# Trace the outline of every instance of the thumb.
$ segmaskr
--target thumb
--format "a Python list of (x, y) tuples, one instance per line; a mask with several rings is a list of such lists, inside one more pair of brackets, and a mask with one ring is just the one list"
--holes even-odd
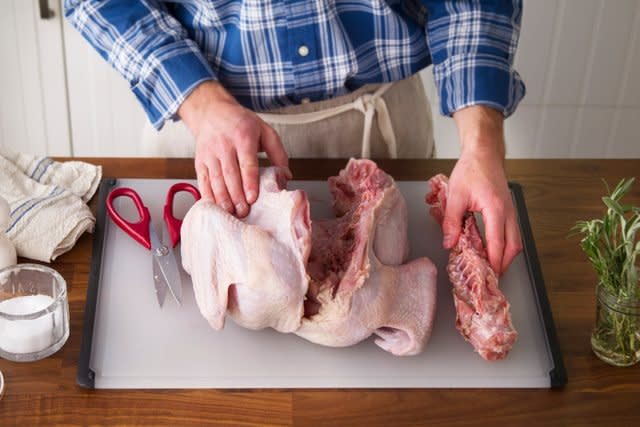
[(262, 122), (261, 131), (261, 148), (266, 154), (270, 161), (274, 166), (278, 166), (286, 168), (289, 175), (288, 179), (291, 179), (291, 173), (288, 167), (288, 156), (282, 144), (279, 136), (275, 130), (265, 122)]
[(444, 236), (443, 241), (443, 245), (445, 249), (450, 249), (454, 247), (457, 242), (462, 229), (462, 224), (463, 218), (467, 210), (467, 205), (462, 197), (453, 195), (450, 191), (445, 211), (442, 226)]

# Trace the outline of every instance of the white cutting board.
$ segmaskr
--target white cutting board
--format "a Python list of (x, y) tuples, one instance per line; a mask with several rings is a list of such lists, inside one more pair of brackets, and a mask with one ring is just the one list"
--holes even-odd
[[(281, 334), (273, 330), (251, 331), (237, 326), (229, 318), (223, 331), (214, 331), (201, 315), (196, 305), (189, 277), (183, 271), (183, 305), (178, 306), (168, 293), (163, 309), (158, 307), (153, 286), (149, 253), (107, 219), (90, 365), (95, 374), (95, 388), (305, 388), (508, 387), (545, 388), (550, 386), (549, 370), (553, 368), (524, 255), (520, 254), (499, 283), (511, 304), (513, 323), (520, 336), (506, 360), (488, 362), (479, 357), (455, 329), (455, 314), (450, 287), (445, 270), (447, 254), (441, 247), (442, 234), (438, 225), (427, 213), (424, 196), (427, 190), (427, 183), (405, 181), (398, 184), (408, 203), (411, 257), (428, 256), (438, 267), (438, 303), (432, 335), (422, 354), (410, 357), (396, 357), (377, 347), (372, 338), (349, 348), (330, 348), (310, 343), (292, 334)], [(134, 187), (150, 210), (154, 222), (158, 227), (167, 188), (177, 180), (121, 179), (116, 185)], [(331, 216), (327, 183), (316, 181), (292, 181), (289, 187), (306, 189), (311, 201), (312, 218)], [(177, 199), (177, 214), (184, 214), (192, 202), (186, 195)], [(133, 205), (126, 201), (122, 208), (133, 218)]]

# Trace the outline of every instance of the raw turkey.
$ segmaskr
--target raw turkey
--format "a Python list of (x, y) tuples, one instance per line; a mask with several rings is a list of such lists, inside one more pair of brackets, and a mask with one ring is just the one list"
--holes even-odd
[[(455, 247), (451, 250), (447, 267), (448, 276), (453, 286), (453, 293), (456, 312), (456, 327), (462, 335), (485, 360), (498, 360), (506, 357), (517, 338), (517, 333), (512, 324), (508, 301), (498, 287), (498, 277), (491, 267), (473, 214), (468, 212), (464, 219), (462, 232)], [(448, 180), (446, 176), (439, 174), (430, 179), (431, 191), (426, 198), (427, 203), (432, 206), (430, 212), (441, 225), (446, 207), (448, 188)]]
[(213, 328), (218, 330), (223, 328), (226, 312), (239, 325), (252, 329), (271, 327), (281, 332), (294, 332), (300, 327), (304, 307), (303, 302), (308, 288), (307, 261), (311, 247), (311, 227), (307, 195), (302, 191), (285, 191), (286, 173), (284, 169), (268, 168), (261, 171), (260, 196), (247, 217), (241, 221), (219, 207), (212, 200), (201, 199), (189, 211), (185, 217), (181, 230), (181, 250), (183, 266), (192, 279), (196, 301), (201, 312)]
[(276, 168), (267, 168), (261, 171), (260, 195), (247, 218), (238, 220), (208, 200), (200, 200), (188, 212), (182, 227), (183, 268), (191, 275), (198, 307), (214, 329), (223, 328), (225, 312), (239, 325), (253, 329), (271, 327), (281, 332), (292, 332), (314, 343), (337, 347), (353, 345), (375, 334), (377, 346), (396, 355), (414, 355), (422, 350), (431, 333), (436, 301), (436, 268), (428, 258), (421, 258), (408, 262), (407, 215), (406, 204), (393, 179), (368, 160), (351, 160), (338, 176), (329, 179), (329, 188), (333, 197), (334, 219), (311, 221), (307, 196), (302, 190), (287, 191), (285, 172)]

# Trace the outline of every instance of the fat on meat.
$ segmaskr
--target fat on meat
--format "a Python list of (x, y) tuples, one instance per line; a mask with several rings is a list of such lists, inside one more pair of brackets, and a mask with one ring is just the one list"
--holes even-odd
[[(517, 332), (513, 326), (509, 309), (510, 304), (498, 286), (498, 277), (489, 264), (488, 257), (473, 214), (468, 211), (463, 222), (463, 229), (456, 245), (450, 252), (447, 268), (449, 279), (453, 286), (453, 293), (456, 312), (456, 327), (462, 335), (485, 360), (493, 360), (505, 359), (517, 338)], [(431, 205), (430, 213), (441, 225), (446, 207), (448, 188), (448, 178), (440, 173), (429, 180), (431, 190), (426, 197), (426, 202)]]
[(377, 346), (396, 355), (413, 355), (422, 350), (431, 333), (436, 303), (436, 268), (428, 258), (421, 258), (408, 262), (407, 211), (405, 202), (394, 181), (372, 161), (352, 159), (338, 176), (328, 179), (336, 218), (311, 222), (308, 197), (303, 190), (286, 190), (287, 176), (283, 170), (274, 167), (261, 169), (260, 193), (247, 218), (239, 220), (205, 199), (197, 202), (186, 215), (181, 232), (183, 267), (191, 275), (198, 308), (214, 329), (222, 329), (226, 313), (239, 325), (253, 329), (271, 327), (281, 332), (291, 332), (315, 343), (336, 347), (353, 345), (375, 334)]

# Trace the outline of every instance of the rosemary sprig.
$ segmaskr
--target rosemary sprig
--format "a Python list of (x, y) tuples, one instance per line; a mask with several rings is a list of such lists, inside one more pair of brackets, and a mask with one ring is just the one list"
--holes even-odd
[(640, 244), (638, 240), (640, 228), (640, 208), (620, 203), (623, 196), (627, 194), (634, 182), (634, 178), (621, 180), (611, 193), (605, 180), (609, 195), (601, 198), (607, 209), (603, 218), (577, 221), (572, 230), (583, 235), (580, 245), (597, 273), (600, 283), (610, 294), (620, 298), (636, 298), (640, 295), (638, 283), (638, 263), (640, 251)]
[(598, 354), (615, 364), (628, 365), (636, 362), (640, 351), (639, 329), (640, 313), (626, 310), (619, 307), (635, 307), (640, 296), (640, 286), (638, 282), (638, 263), (640, 251), (640, 208), (625, 204), (621, 201), (631, 188), (635, 178), (621, 180), (612, 192), (605, 180), (608, 195), (601, 198), (607, 209), (603, 218), (577, 221), (572, 230), (582, 236), (580, 244), (598, 276), (599, 284), (615, 301), (600, 302), (596, 327), (592, 336), (592, 345)]

